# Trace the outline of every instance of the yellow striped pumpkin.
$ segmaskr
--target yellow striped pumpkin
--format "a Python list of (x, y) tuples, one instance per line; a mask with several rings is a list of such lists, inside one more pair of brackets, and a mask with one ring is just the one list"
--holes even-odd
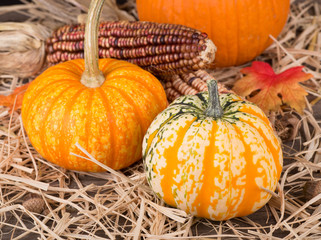
[(212, 80), (208, 85), (209, 91), (178, 98), (156, 117), (148, 129), (143, 141), (143, 158), (148, 182), (155, 193), (168, 204), (183, 210), (190, 214), (215, 220), (226, 220), (234, 217), (245, 216), (254, 212), (267, 203), (272, 195), (264, 189), (274, 191), (281, 174), (283, 162), (283, 157), (280, 143), (272, 128), (268, 119), (260, 108), (232, 93), (218, 95), (216, 81)]

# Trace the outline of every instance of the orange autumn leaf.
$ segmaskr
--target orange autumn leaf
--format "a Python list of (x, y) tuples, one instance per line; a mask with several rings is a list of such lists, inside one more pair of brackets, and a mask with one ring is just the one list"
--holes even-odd
[(305, 97), (308, 93), (304, 89), (304, 88), (298, 84), (309, 79), (314, 75), (302, 72), (303, 66), (293, 67), (281, 73), (276, 74), (270, 65), (264, 62), (254, 61), (251, 67), (242, 68), (241, 72), (246, 75), (246, 76), (237, 81), (232, 90), (239, 95), (245, 97), (250, 101), (258, 105), (261, 109), (267, 113), (270, 111), (277, 111), (282, 104), (286, 104), (295, 109), (300, 113), (302, 113), (305, 106)]
[(10, 108), (10, 111), (13, 111), (21, 108), (22, 104), (23, 96), (24, 96), (24, 92), (27, 90), (29, 83), (28, 83), (16, 88), (15, 89), (9, 96), (0, 95), (0, 106), (5, 106)]

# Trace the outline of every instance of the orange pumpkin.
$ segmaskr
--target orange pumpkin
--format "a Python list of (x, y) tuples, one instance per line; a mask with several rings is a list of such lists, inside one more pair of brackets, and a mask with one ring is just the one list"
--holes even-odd
[(99, 161), (115, 169), (124, 168), (141, 158), (141, 145), (144, 134), (155, 116), (166, 107), (166, 96), (161, 84), (153, 75), (137, 66), (124, 61), (109, 59), (103, 59), (99, 61), (99, 68), (105, 76), (105, 82), (99, 87), (93, 88), (84, 86), (80, 81), (81, 76), (84, 71), (84, 60), (79, 59), (59, 64), (48, 69), (31, 83), (24, 96), (22, 108), (22, 118), (25, 129), (33, 146), (44, 158), (65, 168), (86, 171), (99, 171), (104, 170), (93, 163), (70, 154), (70, 152), (81, 154), (75, 145), (76, 141)]
[[(102, 171), (103, 169), (90, 161), (70, 154), (70, 152), (81, 155), (85, 155), (74, 145), (78, 143), (84, 148), (97, 160), (114, 169), (120, 169), (128, 166), (141, 158), (141, 146), (144, 134), (155, 116), (167, 106), (167, 102), (165, 92), (160, 82), (150, 73), (133, 64), (124, 61), (112, 59), (101, 59), (98, 63), (97, 28), (99, 15), (96, 10), (90, 12), (90, 19), (94, 19), (93, 27), (86, 28), (85, 53), (85, 61), (81, 59), (68, 61), (49, 68), (34, 80), (29, 86), (23, 98), (22, 111), (22, 120), (26, 131), (33, 146), (44, 158), (65, 168), (82, 171)], [(102, 6), (103, 0), (99, 0)]]
[(232, 93), (218, 95), (215, 79), (207, 83), (209, 91), (196, 94), (183, 96), (177, 99), (158, 115), (151, 124), (144, 138), (143, 145), (143, 156), (148, 183), (156, 194), (168, 204), (181, 209), (196, 216), (217, 220), (225, 220), (235, 217), (245, 216), (254, 212), (266, 204), (272, 196), (270, 192), (274, 192), (281, 174), (283, 162), (282, 149), (278, 138), (274, 133), (273, 129), (268, 119), (260, 108)]
[(243, 64), (253, 59), (264, 51), (272, 42), (270, 35), (277, 37), (283, 28), (287, 20), (289, 10), (290, 0), (263, 0), (244, 0), (240, 1), (230, 0), (164, 0), (136, 0), (139, 19), (145, 21), (152, 21), (162, 23), (172, 23), (185, 25), (206, 32), (217, 47), (217, 51), (215, 61), (217, 67), (223, 67)]

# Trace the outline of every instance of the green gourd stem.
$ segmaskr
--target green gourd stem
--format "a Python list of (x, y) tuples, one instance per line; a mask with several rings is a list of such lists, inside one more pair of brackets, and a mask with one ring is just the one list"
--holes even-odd
[(213, 79), (207, 82), (208, 89), (209, 95), (208, 106), (206, 110), (205, 111), (205, 115), (215, 118), (221, 118), (223, 115), (223, 111), (220, 103), (218, 90), (217, 81)]
[(85, 69), (80, 80), (82, 84), (88, 87), (95, 88), (101, 86), (105, 80), (103, 73), (99, 70), (98, 61), (99, 58), (98, 53), (98, 36), (99, 20), (102, 9), (105, 0), (92, 0), (89, 9), (86, 22), (85, 28), (84, 53), (85, 65)]

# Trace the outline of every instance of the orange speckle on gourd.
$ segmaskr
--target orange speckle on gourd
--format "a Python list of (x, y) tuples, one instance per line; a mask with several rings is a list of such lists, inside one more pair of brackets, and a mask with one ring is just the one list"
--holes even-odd
[(175, 181), (175, 176), (177, 169), (179, 165), (177, 156), (179, 149), (184, 137), (184, 132), (188, 129), (195, 119), (191, 119), (193, 120), (187, 121), (185, 126), (178, 129), (177, 133), (178, 137), (175, 142), (173, 146), (166, 149), (163, 153), (164, 158), (169, 159), (171, 160), (167, 162), (167, 166), (160, 171), (159, 174), (164, 176), (164, 177), (161, 181), (161, 185), (164, 190), (163, 195), (164, 200), (169, 204), (173, 206), (177, 206), (174, 200), (172, 189), (166, 187), (166, 185), (173, 186), (173, 184), (176, 188), (180, 188), (180, 183)]

